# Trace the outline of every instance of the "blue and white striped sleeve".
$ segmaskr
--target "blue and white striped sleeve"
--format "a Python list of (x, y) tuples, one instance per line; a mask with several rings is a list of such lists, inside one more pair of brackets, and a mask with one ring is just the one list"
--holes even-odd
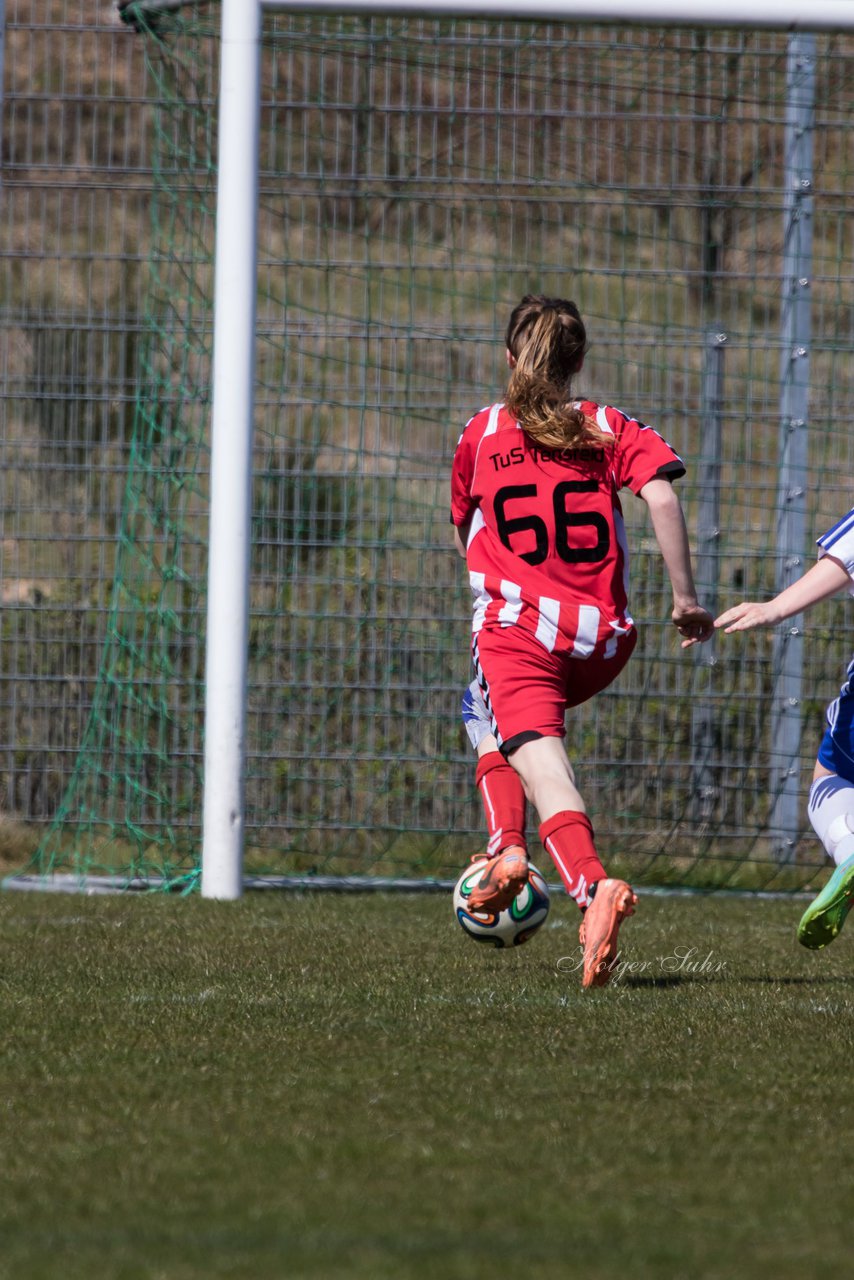
[(849, 512), (816, 541), (819, 548), (819, 556), (828, 553), (843, 564), (852, 579), (851, 591), (854, 595), (854, 507)]

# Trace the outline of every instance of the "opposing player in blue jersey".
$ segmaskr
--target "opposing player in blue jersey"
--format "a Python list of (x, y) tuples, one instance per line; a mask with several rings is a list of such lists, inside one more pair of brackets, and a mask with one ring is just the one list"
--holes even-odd
[[(839, 932), (854, 901), (854, 661), (852, 657), (839, 695), (828, 704), (826, 729), (818, 751), (808, 803), (808, 814), (813, 827), (836, 868), (825, 886), (805, 911), (798, 926), (798, 939), (807, 948), (818, 949), (832, 942)], [(729, 633), (764, 626), (772, 626), (829, 597), (846, 587), (854, 595), (854, 508), (817, 541), (820, 559), (797, 581), (766, 603), (744, 602), (728, 610), (716, 619), (715, 626)]]

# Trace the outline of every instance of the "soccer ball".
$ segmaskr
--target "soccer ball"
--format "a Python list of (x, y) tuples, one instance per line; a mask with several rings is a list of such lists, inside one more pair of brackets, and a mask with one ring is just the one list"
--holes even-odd
[(486, 911), (474, 912), (468, 908), (467, 900), (474, 886), (478, 883), (489, 860), (486, 856), (466, 868), (455, 885), (453, 896), (455, 915), (464, 932), (474, 939), (500, 948), (518, 946), (529, 940), (543, 924), (548, 916), (550, 901), (548, 886), (542, 875), (533, 865), (529, 865), (529, 880), (509, 907), (497, 914)]

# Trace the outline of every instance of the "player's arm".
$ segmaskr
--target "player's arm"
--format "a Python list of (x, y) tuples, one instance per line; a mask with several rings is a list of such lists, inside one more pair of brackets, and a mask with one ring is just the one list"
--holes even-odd
[(672, 619), (681, 636), (683, 648), (709, 639), (713, 632), (713, 621), (710, 613), (699, 604), (694, 583), (687, 531), (680, 501), (669, 480), (657, 476), (644, 485), (638, 494), (648, 506), (654, 531), (669, 577), (673, 593)]
[(726, 633), (750, 629), (760, 626), (772, 626), (835, 594), (842, 589), (851, 586), (851, 578), (845, 565), (831, 554), (826, 554), (799, 579), (768, 602), (743, 602), (722, 613), (715, 621), (715, 627), (724, 629)]
[(466, 557), (466, 550), (470, 521), (461, 526), (454, 526), (454, 544), (459, 554), (464, 558)]

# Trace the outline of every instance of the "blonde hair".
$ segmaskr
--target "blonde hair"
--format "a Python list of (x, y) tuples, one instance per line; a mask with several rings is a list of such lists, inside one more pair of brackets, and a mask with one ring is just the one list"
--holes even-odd
[(581, 365), (586, 349), (586, 330), (577, 306), (573, 301), (536, 295), (526, 295), (511, 313), (506, 334), (506, 347), (515, 360), (505, 396), (506, 407), (533, 440), (546, 446), (563, 447), (584, 443), (613, 444), (613, 438), (600, 430), (597, 424), (571, 403), (571, 382)]

